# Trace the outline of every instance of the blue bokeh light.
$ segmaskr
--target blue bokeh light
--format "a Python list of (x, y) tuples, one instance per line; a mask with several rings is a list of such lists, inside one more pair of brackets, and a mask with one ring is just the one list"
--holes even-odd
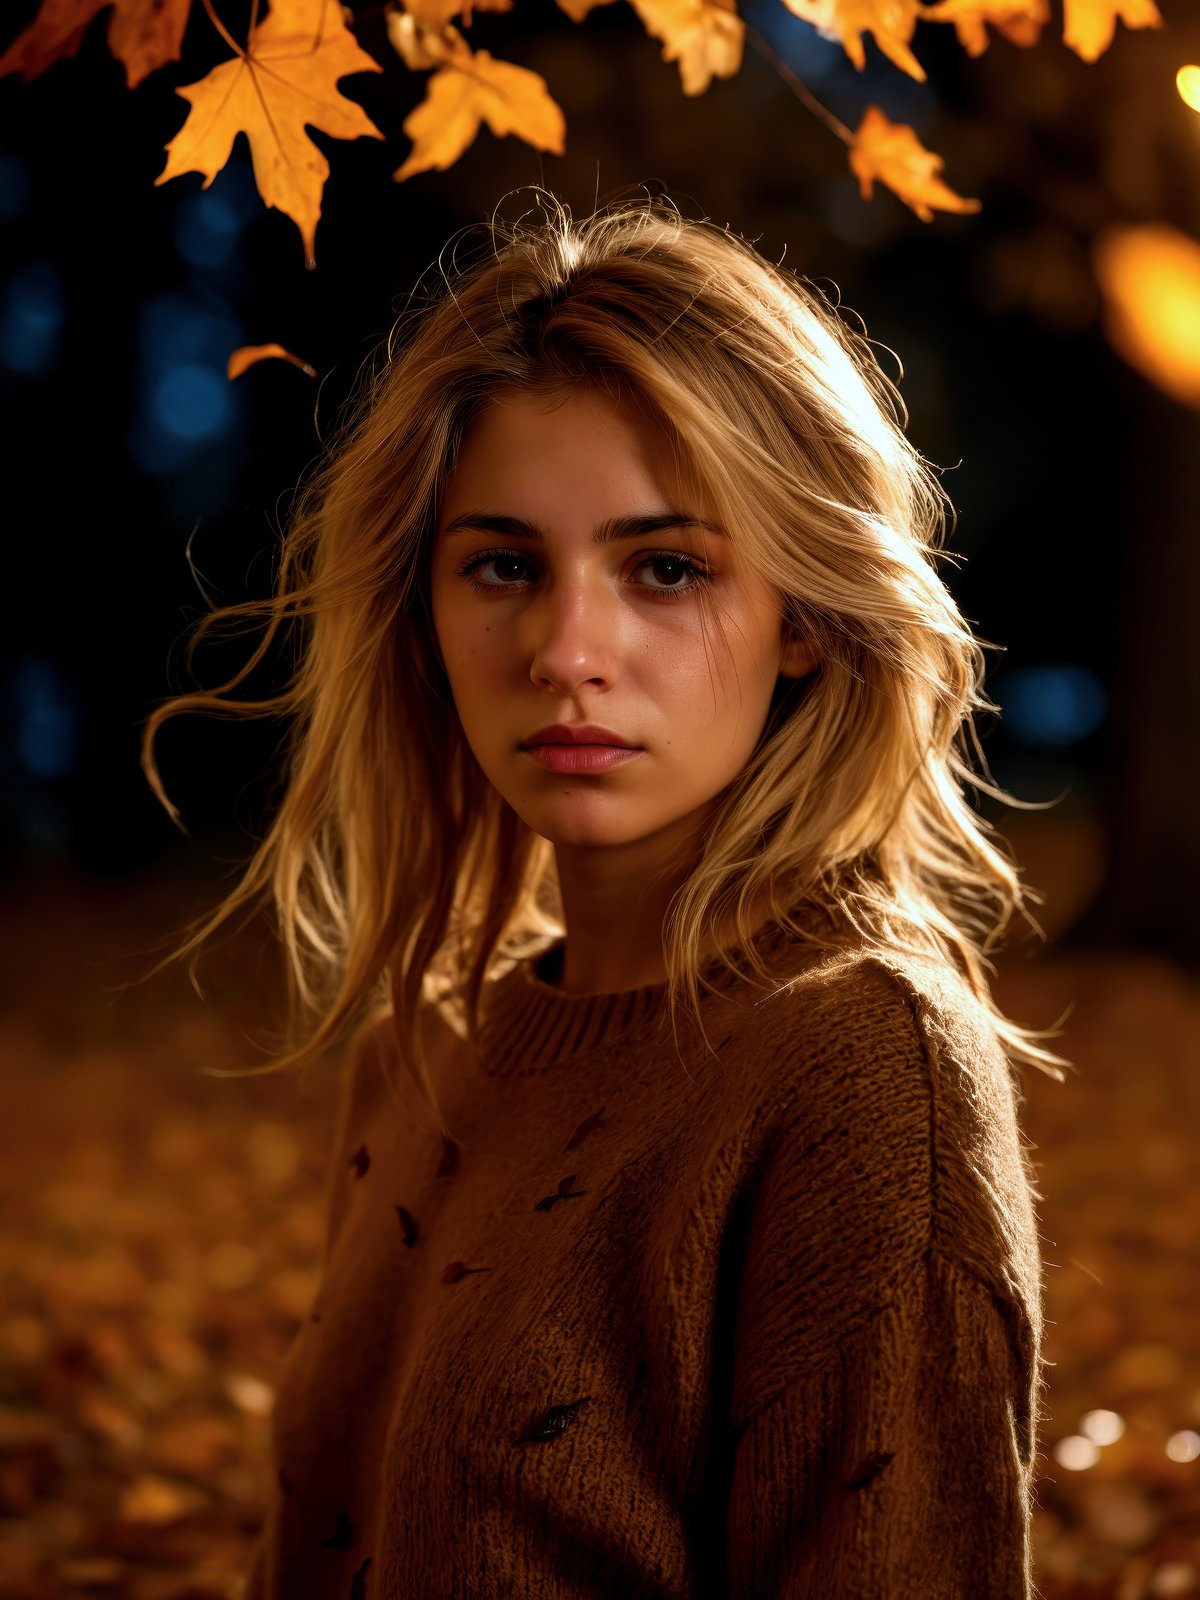
[(147, 300), (139, 310), (137, 328), (140, 359), (140, 400), (126, 437), (131, 456), (142, 471), (154, 477), (172, 473), (188, 465), (202, 452), (219, 444), (233, 463), (237, 431), (246, 423), (245, 396), (226, 377), (225, 366), (230, 352), (244, 341), (244, 331), (236, 316), (218, 301), (185, 291), (172, 291)]
[(222, 436), (230, 427), (235, 409), (228, 381), (208, 367), (186, 362), (170, 368), (159, 377), (152, 390), (151, 405), (155, 419), (168, 434), (181, 441), (206, 443)]
[(33, 198), (33, 180), (27, 164), (17, 152), (10, 150), (0, 150), (0, 224), (5, 224), (21, 217), (28, 210)]
[(41, 652), (32, 652), (18, 661), (9, 679), (7, 695), (15, 728), (15, 742), (17, 758), (26, 771), (37, 778), (50, 779), (61, 777), (73, 770), (78, 763), (82, 744), (82, 719), (78, 699), (54, 662)]
[(225, 266), (234, 256), (244, 225), (242, 216), (227, 195), (209, 189), (185, 196), (178, 205), (172, 222), (172, 237), (176, 250), (189, 265), (204, 268)]
[(1061, 747), (1075, 744), (1103, 726), (1108, 707), (1106, 690), (1094, 672), (1079, 664), (1057, 663), (1005, 670), (992, 695), (1002, 708), (1003, 725), (1014, 739), (1027, 745)]
[(11, 372), (24, 377), (44, 376), (53, 371), (61, 360), (66, 317), (66, 295), (61, 275), (52, 262), (39, 261), (25, 264), (14, 271), (0, 293), (0, 363)]
[(194, 362), (222, 372), (229, 352), (243, 340), (243, 329), (238, 319), (224, 306), (213, 306), (186, 292), (170, 291), (147, 299), (138, 310), (137, 333), (142, 363), (147, 371), (160, 372), (175, 365)]
[(243, 237), (246, 231), (262, 214), (263, 208), (250, 161), (234, 155), (208, 187), (183, 193), (176, 206), (172, 222), (172, 241), (181, 258), (203, 278), (228, 282), (237, 278), (245, 264)]

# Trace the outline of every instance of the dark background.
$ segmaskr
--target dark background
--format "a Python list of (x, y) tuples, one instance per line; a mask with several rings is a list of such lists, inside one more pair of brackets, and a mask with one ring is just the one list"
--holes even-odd
[[(77, 56), (30, 83), (0, 82), (0, 357), (7, 475), (6, 620), (0, 651), (5, 875), (80, 873), (110, 879), (243, 855), (261, 822), (277, 729), (187, 721), (168, 727), (160, 744), (167, 781), (194, 838), (185, 842), (153, 800), (137, 766), (138, 727), (153, 703), (187, 682), (178, 641), (205, 604), (184, 553), (220, 602), (264, 590), (286, 501), (373, 345), (454, 230), (531, 204), (509, 190), (542, 180), (579, 211), (642, 182), (744, 233), (839, 296), (902, 361), (911, 437), (938, 466), (959, 513), (950, 583), (982, 637), (997, 644), (989, 687), (1006, 714), (986, 739), (996, 777), (1026, 802), (1058, 801), (1049, 822), (1026, 812), (1012, 824), (1040, 866), (1047, 826), (1074, 874), (1049, 912), (1054, 927), (1196, 954), (1195, 918), (1179, 915), (1180, 891), (1200, 877), (1192, 813), (1195, 711), (1194, 419), (1121, 362), (1103, 341), (1088, 249), (1105, 226), (1158, 218), (1188, 228), (1197, 221), (1200, 120), (1174, 94), (1174, 66), (1200, 55), (1197, 21), (1176, 4), (1164, 31), (1126, 32), (1095, 66), (1082, 64), (1051, 34), (1031, 52), (999, 40), (971, 62), (946, 28), (917, 30), (929, 84), (910, 81), (869, 47), (866, 73), (773, 0), (752, 3), (746, 17), (851, 128), (874, 101), (946, 156), (951, 186), (983, 200), (982, 214), (922, 223), (885, 189), (863, 202), (838, 142), (811, 118), (750, 44), (741, 74), (690, 100), (629, 8), (610, 4), (575, 27), (547, 0), (523, 0), (515, 15), (478, 17), (471, 41), (543, 72), (568, 116), (568, 154), (555, 159), (483, 130), (456, 167), (395, 184), (389, 176), (409, 148), (400, 126), (424, 85), (389, 56), (381, 15), (362, 12), (360, 39), (389, 70), (346, 81), (388, 141), (318, 139), (332, 159), (314, 272), (305, 272), (297, 229), (255, 196), (245, 142), (206, 192), (197, 173), (155, 188), (163, 147), (187, 109), (171, 86), (196, 80), (224, 51), (198, 8), (183, 57), (130, 92), (96, 22)], [(279, 339), (320, 369), (320, 384), (272, 363), (229, 385), (222, 367), (236, 344)], [(212, 650), (197, 669), (211, 682), (235, 657)]]

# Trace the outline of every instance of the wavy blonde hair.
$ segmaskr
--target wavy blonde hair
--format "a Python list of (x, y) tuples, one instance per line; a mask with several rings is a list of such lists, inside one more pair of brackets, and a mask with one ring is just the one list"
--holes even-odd
[[(294, 506), (272, 595), (206, 615), (191, 644), (217, 624), (266, 624), (243, 669), (217, 689), (178, 695), (155, 709), (145, 728), (142, 762), (155, 793), (175, 818), (153, 759), (154, 734), (167, 718), (189, 711), (287, 719), (286, 786), (274, 818), (236, 886), (174, 953), (191, 955), (237, 913), (273, 905), (290, 975), (293, 1027), (287, 1049), (257, 1073), (308, 1061), (333, 1044), (376, 1002), (392, 1002), (405, 1061), (437, 1109), (420, 1035), (421, 1001), (450, 997), (474, 1041), (487, 978), (562, 932), (553, 847), (530, 830), (487, 781), (462, 734), (433, 632), (428, 591), (429, 557), (444, 485), (471, 420), (500, 389), (555, 392), (579, 383), (602, 385), (646, 410), (665, 430), (683, 470), (744, 561), (779, 592), (785, 623), (814, 644), (820, 665), (809, 681), (780, 684), (752, 759), (719, 800), (694, 868), (672, 901), (663, 930), (670, 1013), (684, 1000), (698, 1014), (705, 938), (732, 919), (758, 981), (768, 977), (750, 945), (751, 909), (766, 897), (775, 918), (804, 938), (816, 936), (789, 913), (802, 899), (827, 909), (883, 954), (901, 947), (954, 962), (990, 1010), (1010, 1057), (1062, 1079), (1058, 1058), (996, 1009), (989, 990), (990, 955), (1025, 898), (1013, 863), (965, 799), (966, 785), (1008, 801), (988, 778), (972, 717), (985, 709), (983, 652), (935, 568), (951, 508), (934, 474), (905, 435), (905, 406), (867, 343), (808, 282), (772, 265), (732, 232), (647, 197), (608, 205), (581, 221), (540, 188), (537, 216), (478, 230), (475, 258), (414, 299), (361, 381), (348, 419)], [(263, 699), (238, 698), (238, 690), (275, 644), (294, 632), (297, 664), (284, 690)]]

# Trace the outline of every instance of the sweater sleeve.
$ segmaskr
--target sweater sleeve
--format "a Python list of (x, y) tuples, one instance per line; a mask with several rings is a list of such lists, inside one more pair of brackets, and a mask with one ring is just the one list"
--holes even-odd
[(815, 1370), (795, 1379), (748, 1423), (736, 1442), (727, 1526), (728, 1600), (972, 1600), (1030, 1600), (1033, 1595), (1030, 1538), (1033, 1474), (1028, 1429), (1021, 1423), (1031, 1376), (1024, 1369), (1016, 1312), (968, 1270), (931, 1250), (882, 1307)]

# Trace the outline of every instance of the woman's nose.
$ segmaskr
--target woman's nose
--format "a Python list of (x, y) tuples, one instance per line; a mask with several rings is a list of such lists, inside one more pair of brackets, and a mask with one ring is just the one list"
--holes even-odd
[(530, 656), (530, 678), (536, 685), (570, 693), (583, 682), (609, 683), (614, 680), (618, 649), (619, 603), (607, 582), (597, 577), (576, 577), (559, 581), (540, 594), (524, 615), (528, 627), (527, 646)]

